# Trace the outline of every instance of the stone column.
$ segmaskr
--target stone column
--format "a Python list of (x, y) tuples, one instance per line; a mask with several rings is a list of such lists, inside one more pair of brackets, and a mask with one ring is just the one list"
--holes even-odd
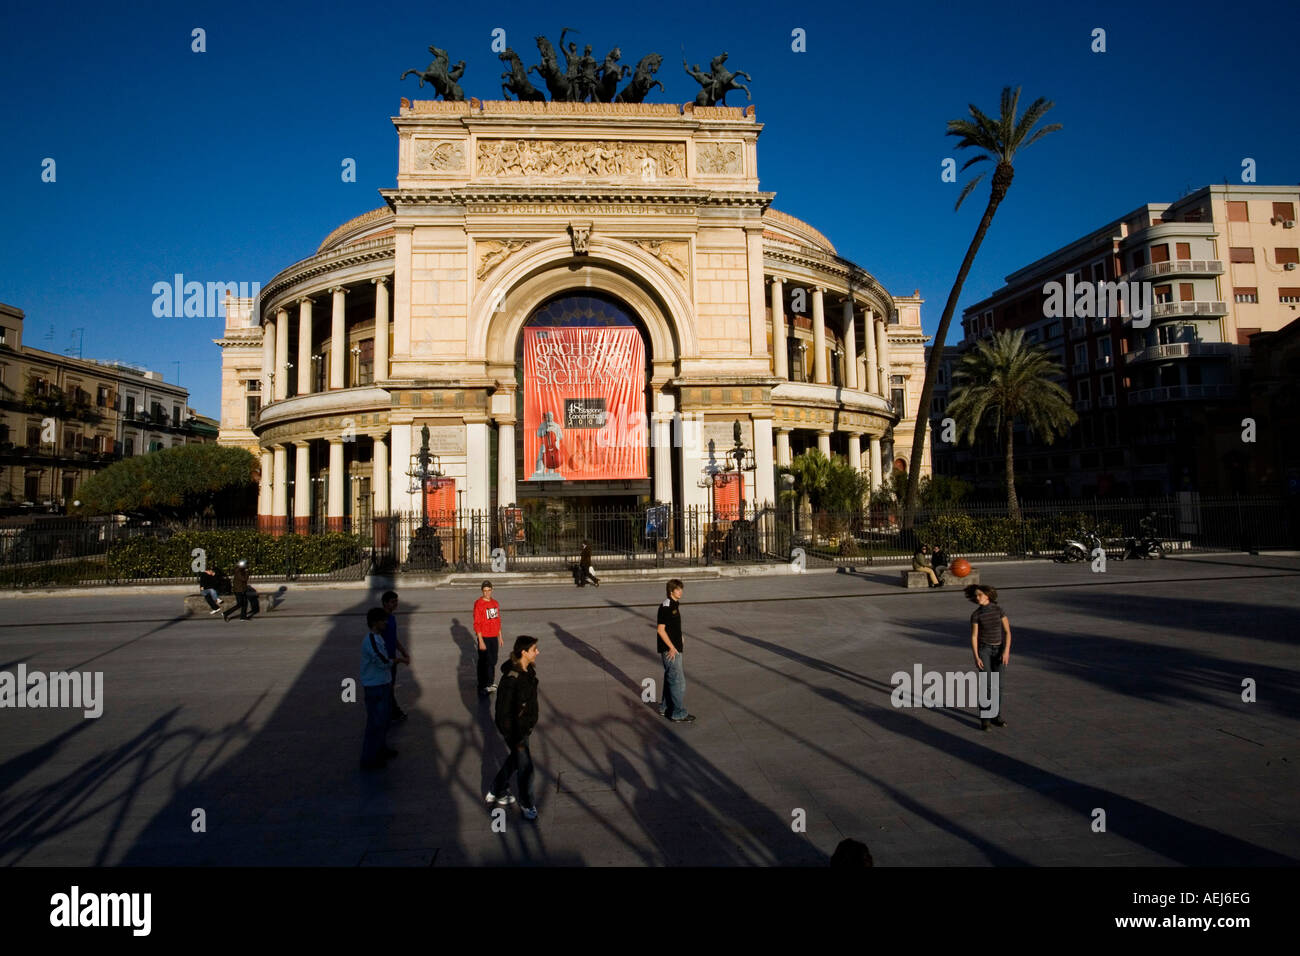
[(873, 311), (867, 310), (865, 314), (865, 343), (866, 358), (865, 362), (866, 370), (866, 379), (865, 386), (867, 391), (872, 394), (880, 394), (878, 368), (876, 318)]
[(312, 320), (312, 300), (305, 297), (299, 300), (300, 309), (298, 330), (299, 334), (298, 349), (297, 386), (297, 394), (301, 396), (311, 392)]
[(285, 525), (288, 511), (287, 462), (287, 446), (280, 444), (272, 447), (273, 457), (272, 519), (274, 533), (281, 534), (286, 530)]
[(818, 435), (818, 447), (821, 453), (827, 458), (831, 458), (831, 436), (832, 432), (829, 430), (819, 430)]
[(264, 531), (273, 525), (274, 477), (274, 455), (270, 449), (263, 449), (260, 453), (261, 468), (260, 472), (258, 506), (258, 528)]
[(294, 532), (300, 534), (306, 534), (310, 532), (311, 510), (311, 478), (309, 468), (309, 441), (295, 442), (295, 486), (294, 509)]
[(263, 326), (263, 342), (261, 376), (261, 398), (264, 405), (273, 401), (273, 384), (275, 379), (276, 363), (276, 347), (277, 325), (276, 321), (272, 319), (267, 319)]
[(386, 276), (371, 280), (376, 287), (374, 355), (374, 381), (378, 383), (387, 381), (389, 374), (388, 364), (389, 360), (389, 295)]
[(345, 297), (348, 290), (339, 286), (331, 289), (332, 297), (330, 363), (329, 374), (329, 386), (331, 390), (344, 388), (346, 380), (345, 367), (349, 354), (345, 318)]
[(850, 433), (848, 437), (848, 455), (850, 464), (855, 471), (862, 472), (860, 435), (857, 433)]
[(655, 500), (670, 504), (673, 502), (671, 465), (672, 459), (671, 451), (672, 445), (671, 424), (672, 418), (671, 414), (657, 413), (654, 420), (655, 435), (654, 456), (654, 480), (653, 495)]
[(498, 422), (498, 475), (497, 480), (498, 488), (497, 501), (500, 508), (516, 503), (516, 447), (515, 422), (511, 420)]
[(845, 382), (847, 388), (857, 390), (859, 386), (857, 375), (857, 369), (858, 365), (856, 340), (855, 319), (852, 298), (845, 300), (843, 304), (843, 318), (845, 326), (844, 334), (846, 375)]
[(788, 349), (784, 310), (784, 285), (782, 279), (773, 277), (771, 284), (771, 314), (773, 329), (773, 365), (775, 377), (784, 380), (789, 380), (788, 359)]
[(277, 311), (276, 328), (274, 393), (274, 400), (282, 400), (287, 398), (289, 378), (289, 319), (287, 310), (281, 309)]
[(785, 428), (777, 428), (775, 432), (776, 464), (779, 466), (789, 467), (792, 461), (790, 445), (790, 430)]
[(877, 346), (881, 395), (887, 399), (890, 395), (890, 352), (886, 322), (883, 317), (877, 326)]
[(345, 464), (344, 445), (341, 439), (329, 439), (329, 460), (327, 506), (327, 530), (340, 531), (344, 530), (344, 506)]
[(774, 504), (776, 500), (774, 473), (772, 420), (755, 418), (753, 422), (754, 431), (755, 477), (755, 501), (760, 508), (765, 504)]
[(388, 447), (385, 441), (386, 434), (382, 433), (373, 436), (372, 473), (372, 487), (374, 494), (374, 512), (375, 516), (388, 514), (390, 510), (390, 483)]
[(829, 384), (824, 314), (824, 290), (820, 288), (814, 288), (812, 291), (813, 313), (814, 382), (818, 384)]
[(871, 472), (871, 488), (872, 492), (879, 490), (883, 483), (883, 463), (881, 457), (882, 448), (879, 435), (869, 435), (869, 464)]
[(466, 423), (467, 476), (465, 486), (465, 507), (470, 510), (486, 511), (489, 506), (490, 485), (489, 480), (489, 439), (487, 421)]
[[(407, 514), (420, 511), (420, 501), (417, 493), (410, 493), (411, 480), (407, 473), (411, 466), (412, 442), (413, 425), (406, 423), (391, 426), (390, 432), (390, 512), (398, 512)], [(418, 449), (418, 438), (415, 447)]]

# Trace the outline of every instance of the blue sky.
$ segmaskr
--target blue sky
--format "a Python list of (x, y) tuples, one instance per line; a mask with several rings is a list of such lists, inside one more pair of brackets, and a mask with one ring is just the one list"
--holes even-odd
[[(775, 207), (809, 221), (895, 293), (922, 292), (925, 328), (932, 333), (988, 193), (985, 184), (954, 214), (959, 185), (941, 183), (941, 161), (954, 153), (944, 125), (972, 103), (994, 113), (1004, 84), (1056, 101), (1048, 119), (1066, 125), (1018, 158), (1016, 178), (963, 292), (962, 307), (993, 292), (1006, 274), (1145, 201), (1168, 201), (1208, 183), (1239, 182), (1242, 158), (1256, 159), (1260, 184), (1300, 182), (1294, 58), (1286, 44), (1298, 21), (1292, 3), (1254, 3), (1237, 14), (1209, 2), (969, 5), (911, 3), (880, 8), (790, 3), (523, 4), (441, 5), (418, 3), (226, 3), (46, 4), (8, 4), (0, 21), (0, 300), (26, 311), (25, 342), (63, 352), (83, 328), (82, 355), (152, 366), (190, 389), (194, 407), (213, 416), (219, 409), (219, 318), (154, 318), (152, 285), (180, 273), (193, 280), (262, 282), (313, 251), (334, 225), (383, 203), (375, 190), (395, 184), (396, 134), (390, 122), (401, 96), (417, 96), (415, 80), (397, 81), (402, 69), (425, 66), (430, 42), (468, 62), (462, 84), (468, 95), (499, 99), (501, 66), (489, 46), (497, 26), (529, 65), (537, 60), (533, 36), (572, 27), (601, 54), (617, 44), (632, 64), (648, 51), (664, 54), (658, 102), (689, 102), (699, 88), (679, 67), (683, 50), (693, 64), (727, 49), (730, 67), (750, 72), (758, 119), (760, 187), (777, 193)], [(1090, 52), (1092, 30), (1106, 29), (1106, 53)], [(207, 53), (190, 51), (194, 27), (206, 30)], [(341, 182), (341, 162), (356, 159), (357, 182)], [(790, 49), (795, 28), (806, 30), (806, 53)], [(56, 182), (41, 182), (45, 158), (56, 160)]]

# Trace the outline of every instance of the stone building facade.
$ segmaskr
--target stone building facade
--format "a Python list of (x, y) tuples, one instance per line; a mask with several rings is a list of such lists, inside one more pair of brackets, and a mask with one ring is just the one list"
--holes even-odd
[[(268, 525), (344, 527), (349, 517), (421, 510), (418, 485), (409, 476), (426, 425), (441, 474), (454, 483), (457, 508), (488, 509), (545, 497), (635, 506), (658, 500), (680, 506), (709, 506), (713, 473), (726, 468), (736, 422), (747, 454), (745, 500), (752, 505), (776, 500), (775, 470), (807, 447), (845, 456), (875, 484), (910, 451), (909, 421), (924, 371), (919, 297), (894, 298), (865, 270), (841, 257), (818, 230), (770, 207), (774, 194), (760, 191), (757, 167), (759, 131), (753, 109), (645, 104), (478, 102), (404, 101), (395, 122), (399, 144), (397, 186), (381, 192), (387, 204), (340, 226), (309, 256), (265, 282), (259, 300), (230, 300), (223, 338), (222, 442), (247, 447), (263, 458), (259, 513)], [(646, 475), (634, 480), (536, 482), (524, 460), (522, 335), (543, 314), (617, 315), (640, 331), (645, 353)]]

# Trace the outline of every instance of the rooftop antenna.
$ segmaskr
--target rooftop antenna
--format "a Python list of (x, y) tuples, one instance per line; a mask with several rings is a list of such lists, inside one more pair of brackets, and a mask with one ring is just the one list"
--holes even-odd
[(64, 350), (64, 354), (73, 356), (79, 359), (83, 357), (82, 351), (85, 328), (77, 328), (72, 330), (70, 337), (75, 339), (75, 345), (70, 345)]
[(182, 362), (178, 360), (171, 363), (171, 364), (175, 365), (177, 370), (176, 373), (176, 379), (175, 384), (180, 384), (181, 376), (181, 370)]

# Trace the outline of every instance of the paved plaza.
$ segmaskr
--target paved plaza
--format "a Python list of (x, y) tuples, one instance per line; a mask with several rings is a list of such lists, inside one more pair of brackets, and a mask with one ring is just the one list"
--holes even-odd
[[(411, 715), (388, 739), (401, 754), (380, 774), (357, 770), (365, 706), (341, 701), (343, 680), (356, 677), (365, 611), (379, 596), (360, 588), (288, 588), (282, 608), (250, 624), (181, 616), (179, 594), (103, 592), (85, 596), (5, 596), (0, 671), (103, 671), (105, 703), (99, 720), (71, 710), (0, 709), (0, 865), (822, 865), (845, 836), (866, 841), (879, 865), (1277, 865), (1300, 860), (1300, 646), (1299, 557), (1224, 555), (1109, 564), (1106, 573), (1043, 562), (983, 566), (983, 582), (997, 586), (1014, 635), (1003, 700), (1008, 727), (981, 733), (975, 711), (892, 707), (891, 675), (900, 670), (970, 670), (969, 604), (958, 589), (905, 591), (895, 569), (688, 581), (683, 603), (688, 707), (699, 722), (673, 725), (642, 700), (643, 680), (663, 681), (652, 630), (663, 581), (611, 582), (598, 589), (498, 583), (507, 647), (520, 632), (540, 637), (541, 719), (533, 740), (540, 818), (534, 825), (510, 807), (504, 833), (495, 832), (482, 796), (506, 751), (474, 686), (473, 586), (402, 589), (399, 624), (414, 661), (400, 676), (398, 698)], [(1257, 703), (1241, 701), (1246, 677), (1256, 682)], [(1093, 832), (1096, 809), (1105, 810), (1105, 832)], [(198, 809), (207, 832), (193, 832)]]

